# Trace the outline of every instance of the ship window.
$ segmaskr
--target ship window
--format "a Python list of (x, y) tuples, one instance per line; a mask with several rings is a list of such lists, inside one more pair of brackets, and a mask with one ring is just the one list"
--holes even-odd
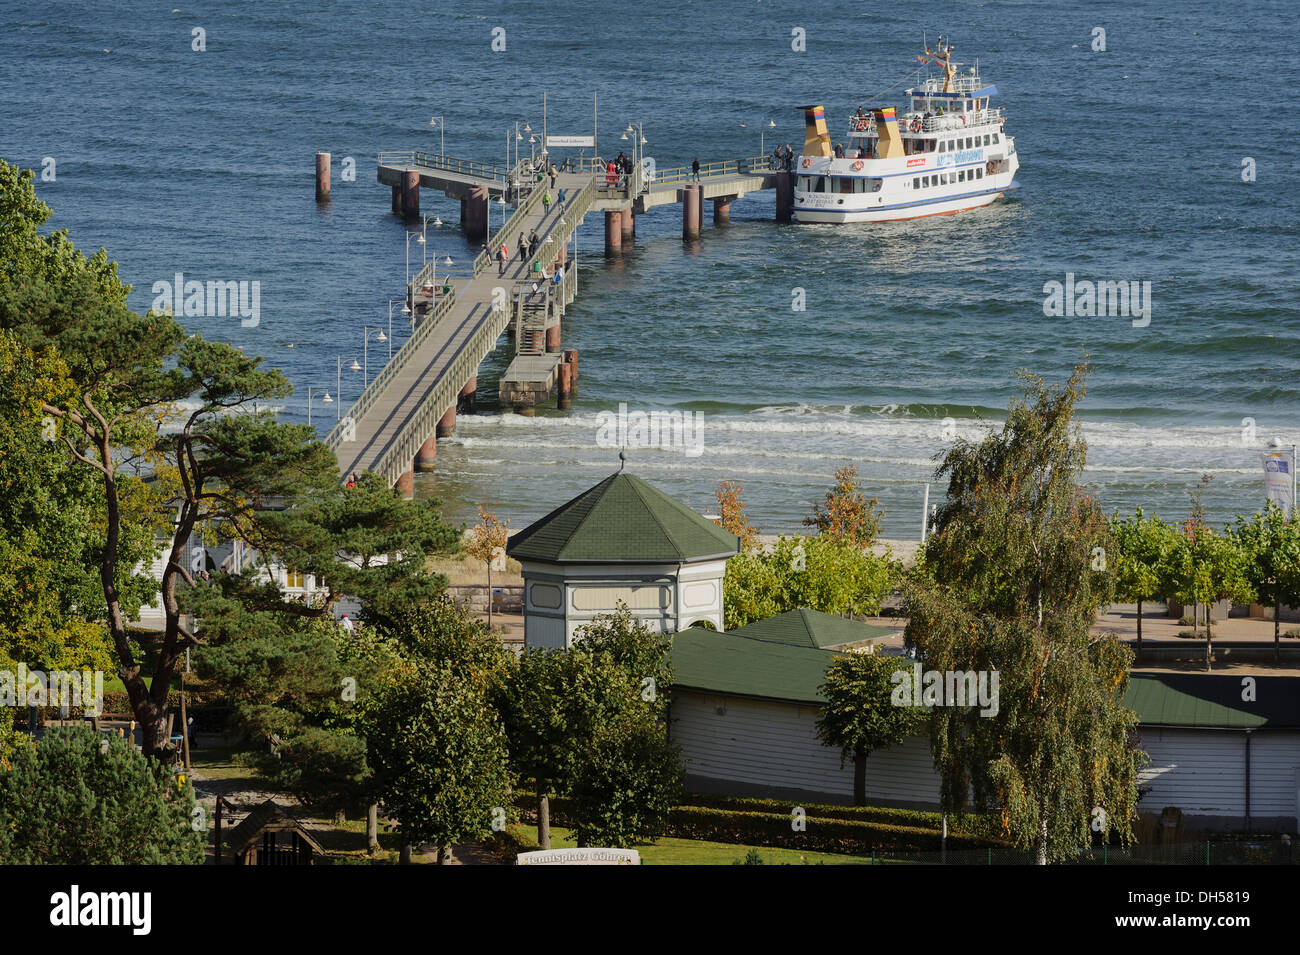
[(990, 143), (990, 135), (986, 133), (983, 137), (983, 145), (987, 147)]
[(856, 180), (855, 177), (838, 177), (838, 183), (839, 187), (836, 191), (846, 194), (861, 190), (855, 190), (855, 182), (861, 180)]
[(938, 147), (938, 152), (942, 153), (947, 151), (947, 141), (941, 140)]
[(965, 144), (967, 149), (973, 148), (974, 143), (972, 137), (967, 137)]
[(912, 188), (920, 188), (920, 183), (921, 181), (919, 177), (913, 179)]
[(1000, 141), (999, 134), (995, 131), (992, 135), (992, 143), (997, 145)]
[(978, 179), (982, 179), (984, 174), (983, 168), (976, 169), (976, 175)]

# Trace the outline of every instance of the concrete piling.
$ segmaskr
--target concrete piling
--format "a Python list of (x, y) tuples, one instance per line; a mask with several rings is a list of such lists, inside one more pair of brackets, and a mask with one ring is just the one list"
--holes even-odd
[(405, 472), (399, 477), (394, 486), (407, 500), (414, 497), (414, 469)]
[(462, 388), (459, 394), (460, 403), (467, 413), (473, 413), (476, 406), (477, 377), (475, 376), (470, 378)]
[(559, 365), (557, 369), (557, 407), (562, 410), (567, 410), (571, 405), (573, 365), (565, 362)]
[(545, 338), (545, 351), (548, 353), (556, 353), (561, 351), (561, 322), (557, 319), (556, 323), (546, 329)]
[(392, 191), (392, 203), (391, 210), (393, 215), (401, 215), (402, 211), (402, 187), (396, 185), (391, 187)]
[(423, 442), (417, 453), (414, 464), (415, 470), (424, 471), (431, 471), (435, 469), (437, 452), (436, 437), (430, 437)]
[(776, 221), (781, 222), (791, 222), (794, 203), (794, 172), (780, 172), (775, 175), (776, 197)]
[(468, 198), (462, 201), (462, 222), (469, 242), (480, 243), (486, 240), (488, 232), (488, 214), (489, 190), (486, 185), (472, 187)]
[(698, 184), (690, 184), (683, 187), (680, 192), (682, 205), (682, 236), (684, 241), (693, 241), (699, 239), (702, 198), (702, 186)]
[(729, 197), (718, 198), (713, 200), (713, 220), (715, 224), (724, 224), (730, 222), (730, 211), (732, 199)]
[(620, 254), (622, 250), (622, 213), (617, 210), (605, 212), (605, 256), (612, 256)]
[(419, 219), (419, 200), (420, 174), (418, 170), (409, 170), (404, 173), (404, 179), (402, 195), (402, 214), (406, 220), (411, 221)]
[(456, 425), (457, 407), (454, 403), (444, 413), (440, 419), (436, 427), (436, 437), (446, 437), (453, 433)]
[(635, 234), (635, 218), (632, 210), (630, 207), (621, 211), (621, 238), (624, 240), (632, 239)]
[(564, 364), (568, 365), (571, 369), (570, 380), (570, 387), (571, 391), (576, 391), (579, 378), (579, 353), (577, 349), (568, 349), (564, 351)]
[(316, 189), (315, 193), (316, 203), (326, 203), (330, 202), (331, 180), (331, 153), (318, 151), (315, 156)]

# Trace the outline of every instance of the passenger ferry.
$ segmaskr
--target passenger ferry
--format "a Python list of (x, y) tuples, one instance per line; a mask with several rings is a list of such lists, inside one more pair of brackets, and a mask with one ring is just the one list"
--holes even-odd
[(996, 86), (983, 86), (976, 67), (961, 75), (951, 57), (954, 46), (940, 38), (935, 50), (926, 49), (917, 61), (941, 67), (944, 75), (925, 79), (923, 87), (905, 90), (911, 104), (900, 120), (893, 106), (858, 111), (850, 122), (848, 147), (832, 147), (822, 106), (805, 106), (806, 142), (795, 167), (794, 216), (801, 223), (881, 222), (951, 214), (987, 205), (1018, 185), (1013, 178), (1019, 164), (1013, 138), (1005, 134), (1003, 110), (989, 107), (989, 99), (997, 94)]

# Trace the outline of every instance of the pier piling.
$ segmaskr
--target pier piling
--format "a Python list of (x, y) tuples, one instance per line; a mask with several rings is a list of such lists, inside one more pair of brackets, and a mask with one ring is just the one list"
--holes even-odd
[(430, 437), (423, 442), (417, 453), (414, 464), (415, 469), (423, 472), (435, 470), (436, 465), (437, 447), (436, 437)]
[(605, 211), (605, 256), (611, 256), (620, 254), (622, 250), (622, 214), (619, 210)]
[(632, 210), (630, 207), (621, 211), (621, 236), (624, 241), (633, 238), (635, 234), (635, 218)]
[(780, 172), (775, 175), (776, 193), (776, 218), (778, 222), (791, 222), (792, 214), (794, 203), (794, 174), (790, 172)]
[(572, 375), (573, 365), (566, 362), (561, 364), (557, 370), (557, 407), (562, 410), (567, 410), (571, 405), (572, 383)]
[(487, 185), (479, 185), (471, 188), (469, 197), (462, 201), (462, 223), (469, 241), (476, 243), (485, 241), (488, 233), (488, 213), (489, 191)]
[(549, 353), (561, 352), (561, 322), (557, 319), (556, 323), (546, 329), (545, 338), (545, 350)]
[(713, 220), (715, 224), (724, 224), (730, 222), (731, 197), (713, 199)]
[(682, 207), (682, 236), (684, 241), (698, 240), (700, 236), (700, 225), (702, 197), (702, 186), (698, 184), (691, 184), (683, 187), (680, 192)]
[(414, 470), (409, 470), (400, 475), (394, 486), (404, 497), (409, 499), (414, 496)]
[(329, 152), (318, 151), (315, 155), (315, 167), (316, 177), (315, 198), (318, 203), (330, 203), (331, 179), (331, 156)]
[(436, 437), (446, 437), (453, 433), (456, 425), (457, 409), (456, 405), (452, 405), (444, 413), (440, 419), (436, 428)]
[(392, 199), (391, 210), (393, 215), (401, 215), (402, 209), (402, 187), (395, 185), (391, 187), (392, 195)]
[(474, 413), (476, 406), (477, 376), (469, 378), (459, 393), (459, 400), (461, 405), (467, 413)]
[(570, 387), (571, 391), (576, 391), (577, 384), (579, 377), (579, 353), (577, 349), (567, 349), (564, 353), (564, 364), (568, 365), (571, 369), (570, 378)]
[(404, 182), (402, 194), (402, 214), (406, 220), (411, 221), (419, 218), (419, 200), (420, 174), (418, 170), (407, 170), (404, 175)]

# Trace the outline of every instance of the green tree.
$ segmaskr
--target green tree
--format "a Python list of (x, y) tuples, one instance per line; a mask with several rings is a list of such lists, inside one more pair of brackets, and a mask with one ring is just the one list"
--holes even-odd
[(1247, 580), (1261, 602), (1272, 604), (1274, 611), (1275, 663), (1280, 663), (1280, 609), (1282, 604), (1300, 605), (1300, 517), (1293, 511), (1290, 518), (1270, 500), (1264, 512), (1258, 512), (1248, 518), (1238, 515), (1232, 536), (1245, 560), (1244, 572)]
[(616, 682), (603, 702), (600, 719), (593, 725), (591, 736), (585, 740), (570, 791), (575, 830), (579, 844), (626, 848), (638, 842), (652, 841), (662, 834), (670, 812), (680, 801), (684, 783), (680, 748), (668, 741), (666, 729), (654, 706), (643, 699), (631, 684)]
[(1115, 543), (1115, 552), (1104, 556), (1114, 576), (1115, 599), (1135, 602), (1137, 607), (1137, 657), (1142, 655), (1142, 603), (1164, 597), (1169, 562), (1179, 547), (1176, 530), (1153, 514), (1149, 519), (1139, 507), (1131, 517), (1121, 519), (1117, 513), (1110, 521), (1110, 530)]
[(835, 486), (826, 493), (823, 504), (814, 504), (812, 516), (803, 520), (804, 525), (817, 528), (820, 534), (860, 548), (870, 546), (879, 535), (884, 512), (877, 509), (877, 498), (867, 500), (860, 491), (856, 466), (845, 465), (835, 470)]
[(626, 604), (620, 601), (613, 613), (599, 615), (589, 624), (579, 629), (575, 636), (575, 646), (597, 656), (606, 656), (625, 673), (645, 701), (651, 703), (656, 712), (664, 712), (668, 702), (667, 691), (673, 681), (671, 658), (671, 638), (667, 635), (653, 631), (642, 621), (634, 617)]
[(1131, 842), (1140, 758), (1129, 741), (1138, 719), (1123, 703), (1132, 653), (1111, 635), (1093, 638), (1090, 631), (1099, 608), (1111, 600), (1112, 575), (1093, 569), (1096, 553), (1115, 550), (1099, 505), (1075, 483), (1084, 468), (1087, 449), (1072, 419), (1088, 370), (1080, 365), (1065, 386), (1047, 386), (1042, 379), (1022, 372), (1026, 397), (1012, 400), (1004, 426), (974, 443), (960, 438), (944, 456), (936, 476), (948, 478), (947, 495), (926, 548), (923, 572), (907, 583), (908, 637), (929, 670), (999, 673), (999, 706), (996, 715), (982, 716), (968, 708), (934, 707), (930, 719), (932, 752), (941, 777), (942, 810), (962, 814), (972, 791), (976, 808), (1001, 807), (1003, 827), (1021, 847), (1035, 847), (1039, 863), (1060, 860), (1091, 839), (1090, 825), (1100, 819), (1108, 836)]
[(106, 737), (88, 728), (47, 733), (38, 746), (20, 747), (0, 777), (0, 862), (5, 864), (116, 865), (200, 864), (203, 860), (205, 827), (194, 811), (193, 792), (156, 761), (147, 760), (123, 737)]
[(919, 711), (909, 706), (896, 706), (892, 699), (897, 680), (893, 674), (902, 671), (906, 674), (906, 665), (897, 658), (869, 653), (851, 653), (836, 657), (826, 674), (826, 680), (821, 689), (826, 701), (821, 710), (817, 723), (817, 731), (823, 745), (841, 748), (841, 767), (851, 756), (854, 762), (854, 805), (866, 805), (866, 761), (871, 752), (899, 744), (922, 727)]
[(835, 614), (872, 615), (879, 612), (881, 601), (892, 585), (897, 568), (888, 556), (881, 556), (829, 536), (805, 537), (784, 537), (768, 552), (743, 553), (729, 560), (725, 580), (724, 618), (726, 630), (733, 630), (755, 620), (800, 608)]
[(450, 669), (421, 663), (387, 688), (368, 719), (367, 743), (375, 774), (375, 789), (387, 812), (397, 819), (399, 831), (408, 844), (431, 842), (438, 846), (438, 863), (445, 862), (448, 848), (457, 842), (485, 837), (491, 830), (494, 810), (508, 807), (510, 781), (506, 739), (498, 714), (475, 688), (464, 683)]
[(87, 471), (73, 466), (55, 446), (55, 423), (40, 413), (44, 396), (67, 386), (66, 367), (48, 347), (36, 352), (20, 345), (11, 332), (0, 332), (0, 662), (7, 666), (20, 661), (38, 669), (112, 669), (112, 658), (105, 628), (91, 617), (102, 600), (94, 553), (102, 538), (97, 506), (99, 491)]
[(1205, 520), (1201, 495), (1211, 479), (1211, 475), (1204, 475), (1194, 496), (1191, 513), (1185, 522), (1169, 561), (1169, 581), (1179, 602), (1193, 605), (1193, 631), (1198, 627), (1199, 605), (1205, 605), (1206, 629), (1206, 670), (1212, 669), (1212, 627), (1211, 616), (1213, 605), (1219, 601), (1249, 602), (1256, 598), (1247, 575), (1247, 555), (1231, 535), (1219, 535)]

